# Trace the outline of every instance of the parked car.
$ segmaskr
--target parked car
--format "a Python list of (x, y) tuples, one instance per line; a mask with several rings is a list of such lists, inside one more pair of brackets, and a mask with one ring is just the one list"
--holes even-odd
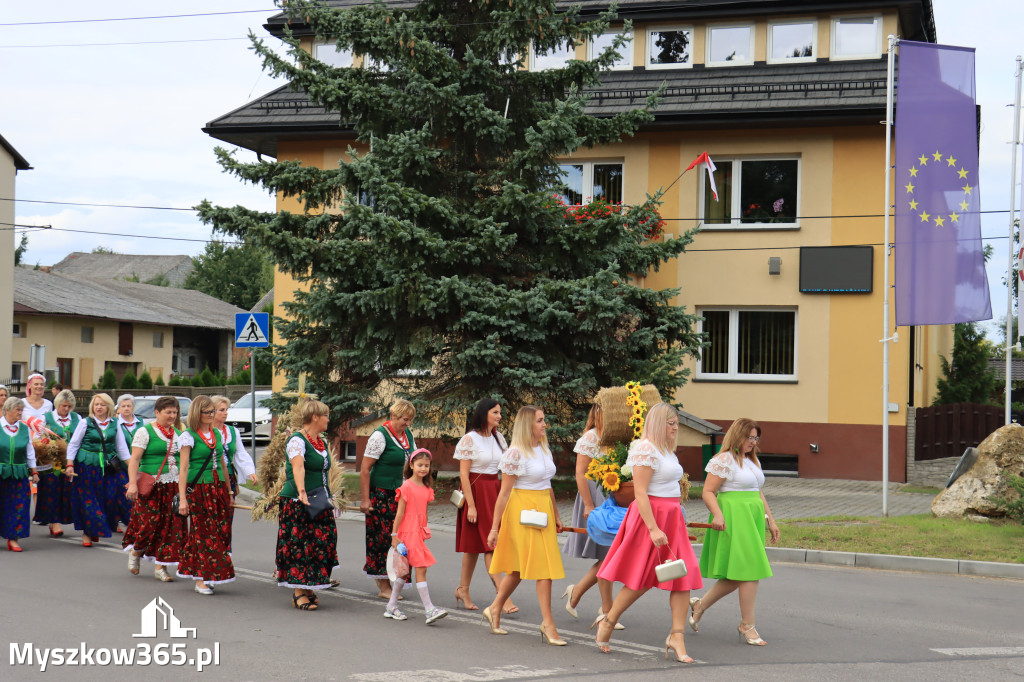
[[(226, 422), (237, 428), (240, 434), (244, 439), (248, 439), (253, 429), (252, 415), (253, 393), (247, 393), (229, 408)], [(269, 441), (271, 437), (271, 423), (272, 415), (270, 409), (263, 405), (273, 396), (271, 391), (256, 391), (255, 430), (257, 440)]]
[[(154, 407), (157, 397), (145, 397), (135, 397), (135, 408), (134, 412), (137, 417), (147, 420), (155, 419), (155, 412)], [(191, 400), (185, 397), (177, 396), (176, 398), (179, 403), (180, 417), (182, 422), (186, 422)]]

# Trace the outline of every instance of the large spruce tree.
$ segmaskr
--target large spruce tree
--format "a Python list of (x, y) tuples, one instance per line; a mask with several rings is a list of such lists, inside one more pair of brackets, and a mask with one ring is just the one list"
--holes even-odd
[(282, 2), (286, 11), (341, 48), (369, 57), (370, 68), (334, 68), (317, 61), (288, 36), (286, 56), (254, 37), (255, 49), (270, 72), (285, 77), (330, 111), (370, 149), (333, 168), (320, 169), (293, 161), (242, 163), (222, 149), (217, 154), (226, 172), (303, 202), (304, 213), (267, 213), (202, 204), (201, 218), (219, 230), (266, 245), (278, 267), (306, 285), (275, 327), (283, 347), (276, 362), (292, 378), (306, 371), (312, 388), (343, 418), (385, 405), (397, 392), (419, 404), (418, 422), (462, 425), (466, 408), (487, 395), (503, 401), (508, 415), (525, 403), (540, 404), (553, 418), (556, 438), (576, 428), (582, 411), (600, 386), (635, 380), (655, 383), (667, 399), (687, 380), (682, 360), (700, 347), (694, 316), (671, 302), (679, 291), (638, 287), (638, 280), (680, 254), (691, 240), (689, 232), (672, 239), (647, 239), (658, 219), (656, 197), (623, 211), (599, 207), (569, 211), (553, 197), (562, 182), (557, 161), (580, 148), (616, 143), (651, 119), (650, 106), (607, 117), (586, 112), (586, 93), (628, 45), (624, 37), (593, 61), (570, 61), (565, 68), (540, 72), (524, 71), (517, 63), (531, 44), (540, 53), (605, 32), (613, 14), (582, 22), (576, 9), (560, 10), (553, 0), (426, 0), (369, 4), (337, 10), (314, 2)]

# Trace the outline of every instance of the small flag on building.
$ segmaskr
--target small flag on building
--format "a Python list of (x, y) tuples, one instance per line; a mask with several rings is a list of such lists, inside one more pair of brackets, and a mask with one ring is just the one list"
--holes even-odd
[(688, 171), (699, 165), (707, 170), (708, 181), (715, 201), (719, 200), (717, 189), (714, 177), (714, 173), (717, 169), (714, 163), (706, 151), (700, 154), (685, 170)]
[(992, 312), (981, 237), (978, 176), (977, 112), (975, 102), (975, 55), (973, 49), (904, 41), (900, 42), (895, 135), (895, 292), (897, 325), (931, 325), (992, 319)]

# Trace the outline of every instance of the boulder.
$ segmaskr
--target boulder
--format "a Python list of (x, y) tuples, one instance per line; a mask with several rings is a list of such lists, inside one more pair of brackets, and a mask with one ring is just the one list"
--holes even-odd
[(990, 498), (998, 497), (1014, 500), (1018, 494), (1007, 482), (1009, 475), (1024, 476), (1024, 426), (1011, 424), (1000, 428), (988, 436), (978, 447), (978, 457), (976, 463), (949, 487), (945, 489), (933, 500), (931, 508), (934, 515), (940, 517), (954, 517), (984, 520), (1005, 516)]

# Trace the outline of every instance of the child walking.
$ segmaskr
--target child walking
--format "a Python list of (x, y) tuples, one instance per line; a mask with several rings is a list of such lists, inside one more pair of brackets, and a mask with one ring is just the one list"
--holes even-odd
[[(427, 568), (437, 562), (424, 541), (430, 538), (427, 516), (428, 503), (434, 499), (433, 485), (435, 474), (432, 470), (432, 456), (429, 450), (421, 448), (414, 451), (405, 464), (403, 472), (405, 481), (395, 494), (398, 504), (392, 532), (392, 547), (397, 547), (401, 543), (405, 543), (410, 569), (415, 571), (416, 586), (426, 611), (426, 624), (430, 625), (448, 615), (447, 611), (432, 604), (426, 580)], [(390, 599), (384, 613), (384, 617), (406, 621), (407, 617), (397, 606), (397, 601), (405, 583), (405, 579), (397, 578), (393, 586)]]

